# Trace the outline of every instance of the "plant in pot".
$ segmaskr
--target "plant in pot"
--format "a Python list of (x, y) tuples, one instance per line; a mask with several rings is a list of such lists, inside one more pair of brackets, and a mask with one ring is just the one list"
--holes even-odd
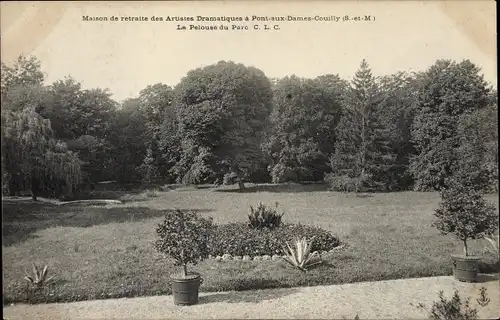
[(480, 257), (471, 254), (468, 245), (469, 240), (481, 239), (493, 233), (497, 227), (498, 216), (494, 206), (484, 200), (480, 193), (472, 188), (468, 188), (456, 183), (441, 192), (441, 202), (438, 209), (436, 209), (434, 214), (437, 219), (433, 224), (439, 230), (444, 234), (454, 234), (463, 244), (463, 254), (459, 255), (452, 255), (453, 263), (453, 271), (455, 278), (461, 281), (473, 282), (477, 280), (478, 264)]
[(171, 275), (172, 283), (172, 291), (174, 299), (174, 303), (178, 305), (191, 305), (198, 303), (199, 287), (203, 280), (200, 274), (195, 272), (188, 272), (186, 265), (190, 263), (194, 265), (208, 257), (208, 244), (209, 238), (214, 226), (212, 217), (205, 218), (193, 211), (182, 211), (177, 209), (174, 211), (166, 213), (163, 221), (157, 226), (156, 231), (158, 238), (154, 244), (156, 250), (173, 258), (176, 266), (182, 266), (182, 271)]

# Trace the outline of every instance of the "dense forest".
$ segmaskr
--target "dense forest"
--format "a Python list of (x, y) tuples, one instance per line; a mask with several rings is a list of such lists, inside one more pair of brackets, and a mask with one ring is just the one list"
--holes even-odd
[(244, 189), (245, 183), (324, 182), (334, 191), (379, 192), (407, 190), (432, 191), (446, 188), (452, 178), (486, 192), (497, 192), (498, 174), (498, 137), (497, 90), (484, 80), (480, 69), (468, 60), (461, 61), (439, 60), (427, 69), (417, 73), (400, 72), (382, 77), (374, 76), (364, 59), (350, 82), (334, 74), (325, 74), (310, 80), (293, 75), (278, 79), (270, 79), (259, 69), (225, 61), (189, 71), (175, 87), (160, 83), (147, 86), (136, 96), (118, 104), (106, 88), (85, 89), (71, 76), (47, 85), (37, 57), (20, 56), (13, 65), (1, 65), (2, 177), (2, 194), (17, 195), (28, 190), (33, 196), (74, 197), (84, 190), (91, 190), (97, 182), (113, 180), (123, 185), (169, 183), (198, 184), (237, 184)]

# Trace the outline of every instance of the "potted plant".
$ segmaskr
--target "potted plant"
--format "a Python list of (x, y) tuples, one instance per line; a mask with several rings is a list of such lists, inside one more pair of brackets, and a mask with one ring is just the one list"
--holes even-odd
[(472, 188), (465, 187), (458, 184), (454, 184), (449, 188), (441, 192), (441, 196), (442, 200), (434, 215), (438, 219), (433, 225), (444, 234), (454, 234), (463, 244), (463, 254), (459, 255), (452, 255), (453, 263), (453, 271), (455, 278), (461, 281), (473, 282), (477, 280), (479, 256), (471, 255), (468, 245), (469, 240), (481, 239), (493, 233), (497, 227), (498, 216), (494, 206), (483, 199), (480, 193)]
[(175, 265), (183, 267), (182, 272), (171, 275), (172, 283), (172, 291), (174, 299), (174, 303), (178, 305), (192, 305), (198, 302), (199, 287), (203, 280), (200, 274), (193, 272), (188, 272), (187, 267), (188, 262), (194, 265), (208, 257), (208, 240), (213, 227), (213, 219), (201, 217), (199, 214), (193, 211), (183, 211), (177, 210), (166, 213), (164, 219), (158, 226), (156, 230), (158, 238), (155, 243), (155, 249), (160, 252), (168, 255), (175, 260)]

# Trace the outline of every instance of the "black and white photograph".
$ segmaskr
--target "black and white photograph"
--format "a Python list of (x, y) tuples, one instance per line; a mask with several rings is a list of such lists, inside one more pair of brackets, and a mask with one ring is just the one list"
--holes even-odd
[(230, 1), (1, 1), (0, 6), (3, 319), (417, 319), (450, 320), (500, 319), (498, 124), (496, 2), (488, 0), (438, 1), (375, 1), (236, 0)]

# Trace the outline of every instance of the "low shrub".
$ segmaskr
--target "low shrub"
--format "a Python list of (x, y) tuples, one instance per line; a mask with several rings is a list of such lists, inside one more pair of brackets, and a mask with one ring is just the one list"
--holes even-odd
[[(423, 304), (419, 303), (416, 307), (427, 311), (430, 319), (435, 320), (473, 320), (478, 319), (478, 310), (470, 306), (470, 297), (463, 299), (459, 294), (458, 290), (455, 289), (453, 297), (450, 299), (445, 299), (443, 291), (439, 291), (439, 301), (434, 302), (430, 310)], [(489, 304), (490, 300), (488, 297), (486, 287), (480, 288), (479, 298), (476, 299), (479, 305), (483, 307)]]
[(352, 192), (356, 191), (356, 186), (358, 182), (358, 179), (349, 177), (350, 176), (344, 175), (339, 176), (331, 173), (326, 175), (325, 176), (324, 180), (327, 185), (328, 189), (332, 191), (347, 192)]
[(305, 237), (309, 239), (315, 237), (311, 246), (311, 251), (328, 251), (340, 245), (339, 239), (329, 232), (323, 229), (316, 227), (298, 224), (283, 224), (279, 227), (272, 230), (266, 229), (253, 229), (243, 222), (225, 224), (216, 226), (212, 236), (209, 241), (209, 250), (211, 255), (218, 256), (216, 255), (230, 254), (234, 256), (239, 256), (248, 255), (252, 257), (259, 255), (284, 255), (283, 246), (286, 241), (292, 242), (296, 237)]
[[(250, 214), (248, 215), (249, 221), (249, 227), (256, 229), (264, 229), (262, 228), (274, 229), (280, 226), (281, 222), (284, 212), (280, 214), (274, 209), (270, 208), (260, 202), (259, 205), (255, 208), (252, 206), (250, 206)], [(276, 203), (276, 208), (278, 207), (278, 203)]]
[(381, 179), (371, 174), (363, 174), (357, 177), (351, 177), (347, 175), (336, 175), (331, 173), (325, 175), (324, 180), (327, 185), (328, 189), (332, 191), (345, 192), (383, 192), (387, 191), (388, 187), (385, 181), (380, 181)]

